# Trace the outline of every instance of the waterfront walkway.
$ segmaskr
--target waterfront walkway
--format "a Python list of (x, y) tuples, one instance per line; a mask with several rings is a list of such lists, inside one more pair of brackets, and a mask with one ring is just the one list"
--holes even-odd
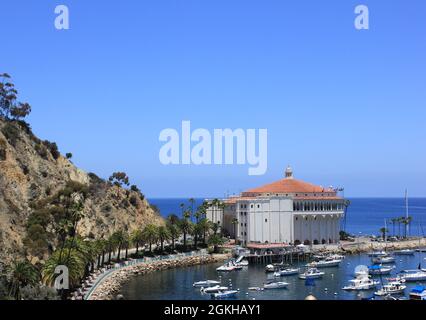
[(101, 273), (97, 274), (95, 278), (91, 282), (84, 290), (83, 300), (91, 300), (92, 295), (101, 284), (117, 272), (129, 267), (136, 266), (153, 264), (159, 262), (174, 261), (181, 260), (192, 257), (201, 257), (208, 256), (207, 250), (203, 249), (203, 250), (164, 256), (160, 256), (149, 258), (149, 257), (141, 259), (133, 259), (116, 265), (112, 268), (105, 268), (101, 269)]

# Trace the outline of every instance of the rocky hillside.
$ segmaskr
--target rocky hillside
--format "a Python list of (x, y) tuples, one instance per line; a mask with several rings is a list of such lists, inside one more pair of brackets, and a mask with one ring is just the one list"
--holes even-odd
[[(150, 206), (141, 193), (135, 188), (128, 190), (112, 184), (99, 178), (94, 174), (86, 173), (74, 166), (72, 162), (58, 152), (56, 144), (41, 140), (35, 137), (26, 123), (17, 121), (6, 121), (0, 118), (0, 261), (6, 262), (21, 256), (27, 256), (34, 262), (44, 260), (53, 249), (58, 246), (57, 231), (54, 222), (61, 215), (57, 208), (52, 206), (56, 199), (65, 192), (71, 192), (76, 189), (85, 191), (84, 210), (84, 216), (78, 224), (78, 232), (82, 237), (95, 239), (106, 238), (117, 230), (129, 232), (142, 227), (148, 223), (162, 224), (163, 220)], [(29, 228), (30, 221), (38, 227), (42, 225), (44, 229)]]

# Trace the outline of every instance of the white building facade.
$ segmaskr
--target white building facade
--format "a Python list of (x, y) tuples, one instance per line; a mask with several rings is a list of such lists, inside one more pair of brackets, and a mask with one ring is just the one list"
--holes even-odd
[(325, 188), (294, 179), (292, 169), (287, 167), (284, 179), (265, 186), (244, 192), (238, 197), (232, 197), (224, 200), (225, 208), (211, 207), (207, 213), (207, 218), (213, 222), (219, 224), (231, 237), (236, 239), (241, 245), (246, 246), (250, 244), (303, 244), (307, 245), (328, 244), (334, 244), (339, 242), (341, 230), (340, 226), (348, 203), (344, 198), (338, 196), (337, 191), (332, 188)]

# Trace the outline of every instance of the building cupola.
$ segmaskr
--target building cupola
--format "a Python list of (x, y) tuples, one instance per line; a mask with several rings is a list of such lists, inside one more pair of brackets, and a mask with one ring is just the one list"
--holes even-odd
[(285, 178), (288, 179), (293, 179), (293, 169), (289, 166), (288, 166), (285, 172)]

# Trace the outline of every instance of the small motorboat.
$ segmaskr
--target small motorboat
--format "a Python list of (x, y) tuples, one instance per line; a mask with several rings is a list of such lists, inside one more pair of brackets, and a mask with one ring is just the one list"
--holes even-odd
[(248, 291), (257, 292), (263, 291), (265, 290), (264, 288), (256, 287), (252, 287), (248, 288)]
[(303, 280), (318, 279), (322, 278), (325, 274), (326, 273), (322, 272), (316, 268), (310, 268), (300, 275), (299, 273), (299, 278)]
[(380, 282), (379, 281), (375, 281), (368, 276), (361, 276), (356, 279), (352, 280), (349, 281), (349, 285), (343, 288), (343, 290), (348, 291), (355, 291), (370, 290), (374, 289), (378, 286)]
[(396, 259), (393, 257), (389, 255), (385, 255), (387, 256), (374, 257), (372, 258), (372, 262), (375, 264), (390, 264), (395, 263)]
[(239, 265), (234, 261), (231, 261), (216, 269), (219, 272), (227, 272), (238, 271), (243, 269), (243, 266)]
[(426, 272), (421, 270), (406, 270), (402, 271), (400, 276), (407, 282), (417, 282), (426, 281)]
[(236, 298), (237, 294), (238, 296), (239, 291), (235, 290), (228, 290), (221, 292), (212, 294), (212, 298), (220, 300), (223, 299), (229, 299)]
[(298, 275), (300, 273), (300, 269), (296, 268), (286, 268), (288, 269), (283, 269), (278, 271), (274, 273), (274, 276), (278, 278), (279, 277), (285, 277), (289, 276)]
[(380, 265), (375, 265), (370, 267), (369, 268), (369, 274), (373, 276), (388, 275), (392, 274), (391, 273), (394, 269), (394, 267), (388, 267)]
[(411, 291), (409, 295), (410, 300), (414, 300), (419, 301), (419, 300), (424, 301), (426, 301), (426, 287), (424, 286), (419, 286), (421, 285), (414, 287)]
[(265, 290), (278, 289), (286, 289), (289, 285), (289, 283), (283, 282), (271, 282), (266, 284), (265, 283), (264, 288)]
[(211, 294), (218, 293), (226, 291), (230, 290), (229, 289), (228, 287), (224, 287), (217, 285), (217, 286), (205, 288), (201, 288), (201, 293), (206, 294)]
[(202, 288), (211, 287), (215, 286), (220, 285), (221, 282), (213, 280), (205, 280), (207, 281), (202, 281), (194, 283), (193, 286), (194, 287), (198, 287)]
[(415, 250), (409, 249), (403, 249), (405, 250), (400, 250), (393, 252), (397, 255), (413, 255), (415, 254)]
[(403, 294), (405, 290), (407, 287), (403, 284), (399, 282), (391, 282), (386, 285), (383, 286), (383, 288), (376, 292), (375, 293), (376, 296), (381, 296), (381, 297), (391, 295)]
[(387, 256), (388, 254), (384, 251), (376, 251), (368, 253), (368, 256), (371, 257), (376, 257)]

